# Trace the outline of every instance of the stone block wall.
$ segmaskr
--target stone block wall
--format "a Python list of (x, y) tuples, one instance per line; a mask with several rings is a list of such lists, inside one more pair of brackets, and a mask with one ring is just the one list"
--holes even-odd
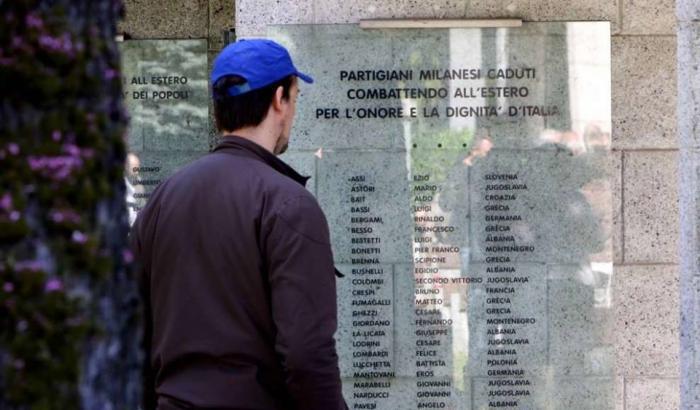
[(699, 195), (698, 191), (700, 158), (699, 154), (700, 142), (700, 70), (698, 66), (700, 62), (700, 3), (694, 0), (677, 0), (678, 33), (678, 100), (677, 104), (680, 152), (680, 172), (681, 244), (680, 248), (681, 294), (681, 372), (682, 376), (681, 389), (682, 409), (700, 409), (700, 373), (700, 346), (698, 346), (698, 320), (700, 316), (700, 295), (698, 291), (700, 266), (698, 255), (700, 245), (698, 233)]
[[(688, 134), (680, 145), (677, 137), (676, 104), (677, 75), (676, 20), (674, 4), (672, 0), (505, 0), (432, 0), (422, 2), (411, 0), (237, 0), (168, 0), (163, 2), (126, 0), (127, 16), (120, 29), (132, 38), (207, 38), (211, 58), (223, 46), (223, 30), (235, 27), (238, 37), (264, 36), (267, 24), (357, 23), (360, 19), (381, 18), (521, 18), (526, 21), (610, 21), (612, 28), (612, 91), (614, 178), (614, 285), (617, 408), (622, 410), (643, 409), (673, 410), (680, 406), (679, 357), (679, 192), (678, 158), (688, 163), (699, 163), (697, 123), (682, 124), (680, 129)], [(678, 11), (683, 39), (696, 46), (686, 57), (695, 59), (695, 72), (679, 73), (679, 78), (694, 78), (697, 91), (697, 47), (700, 42), (699, 9), (695, 1), (681, 1)], [(685, 237), (697, 240), (696, 219), (684, 219)], [(684, 184), (697, 184), (698, 174), (683, 172)], [(696, 199), (683, 193), (684, 208), (696, 207)], [(698, 296), (686, 295), (683, 304), (690, 304), (697, 310)], [(693, 241), (686, 251), (687, 256), (698, 249)], [(690, 258), (684, 257), (688, 265), (684, 270), (695, 269), (697, 262), (691, 266)], [(296, 164), (293, 158), (287, 159), (294, 164), (313, 168), (313, 164)], [(695, 322), (693, 316), (684, 318), (693, 327)], [(694, 354), (686, 360), (697, 361)], [(679, 105), (679, 112), (689, 108)], [(688, 337), (684, 343), (693, 344)]]

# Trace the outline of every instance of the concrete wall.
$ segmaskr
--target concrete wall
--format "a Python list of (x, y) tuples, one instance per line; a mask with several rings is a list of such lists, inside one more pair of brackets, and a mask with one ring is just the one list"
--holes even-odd
[[(680, 146), (676, 134), (676, 20), (673, 1), (667, 0), (516, 0), (504, 1), (482, 0), (434, 0), (421, 2), (414, 0), (240, 0), (236, 2), (217, 0), (169, 0), (159, 3), (127, 0), (127, 17), (121, 28), (133, 38), (208, 38), (210, 54), (214, 54), (223, 44), (221, 31), (235, 25), (238, 36), (263, 36), (266, 24), (355, 23), (364, 18), (521, 18), (528, 21), (606, 20), (612, 23), (613, 154), (616, 160), (614, 288), (618, 409), (675, 409), (679, 407), (679, 220), (678, 169), (679, 147), (686, 161), (698, 162), (698, 133), (691, 137), (693, 124), (684, 123), (681, 130), (687, 133)], [(698, 45), (700, 29), (698, 25), (698, 7), (688, 0), (686, 8), (678, 8), (682, 18), (681, 33), (686, 43)], [(691, 227), (697, 226), (694, 219), (683, 222), (689, 229), (685, 236), (694, 238), (698, 235)], [(685, 175), (687, 183), (696, 186), (697, 175), (694, 168), (692, 174)], [(696, 298), (683, 300), (697, 308)], [(695, 206), (695, 199), (689, 197), (686, 207)], [(698, 76), (688, 71), (679, 78)], [(695, 111), (699, 105), (695, 96)], [(693, 322), (694, 316), (685, 319)]]
[(697, 289), (700, 283), (698, 276), (699, 269), (698, 252), (700, 245), (698, 231), (698, 183), (700, 136), (700, 94), (700, 71), (698, 67), (700, 60), (700, 3), (693, 0), (678, 0), (677, 4), (678, 28), (678, 113), (680, 153), (681, 219), (681, 304), (682, 308), (681, 323), (681, 372), (683, 376), (681, 386), (682, 409), (700, 409), (699, 380), (700, 358), (698, 346), (698, 319), (700, 319), (700, 301)]

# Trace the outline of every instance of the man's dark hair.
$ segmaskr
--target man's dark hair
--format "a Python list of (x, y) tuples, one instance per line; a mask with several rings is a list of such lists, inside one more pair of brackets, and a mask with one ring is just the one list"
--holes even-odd
[(213, 101), (216, 126), (219, 131), (232, 131), (243, 127), (259, 125), (265, 118), (278, 86), (283, 86), (283, 99), (288, 100), (290, 96), (290, 90), (295, 76), (291, 75), (276, 82), (261, 88), (236, 96), (229, 95), (228, 89), (233, 86), (244, 84), (246, 80), (239, 76), (226, 76), (218, 80), (213, 86)]

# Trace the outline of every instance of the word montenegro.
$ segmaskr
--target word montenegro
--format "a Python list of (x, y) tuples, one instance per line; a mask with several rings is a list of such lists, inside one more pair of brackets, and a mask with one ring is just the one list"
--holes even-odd
[(339, 79), (342, 81), (411, 81), (415, 79), (420, 81), (441, 80), (462, 80), (497, 79), (536, 79), (536, 68), (524, 67), (526, 68), (487, 68), (489, 69), (475, 68), (438, 69), (410, 70), (343, 70), (339, 71)]

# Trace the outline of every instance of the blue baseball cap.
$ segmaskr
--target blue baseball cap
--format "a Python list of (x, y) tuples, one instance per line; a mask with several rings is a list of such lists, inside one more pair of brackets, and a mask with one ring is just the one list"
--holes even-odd
[(228, 93), (232, 96), (240, 95), (266, 86), (282, 79), (290, 75), (295, 75), (308, 83), (313, 83), (313, 78), (297, 70), (292, 61), (288, 52), (284, 47), (273, 41), (265, 39), (242, 39), (225, 47), (215, 59), (211, 75), (211, 85), (215, 84), (222, 77), (230, 75), (237, 75), (248, 81), (243, 84), (230, 87)]

